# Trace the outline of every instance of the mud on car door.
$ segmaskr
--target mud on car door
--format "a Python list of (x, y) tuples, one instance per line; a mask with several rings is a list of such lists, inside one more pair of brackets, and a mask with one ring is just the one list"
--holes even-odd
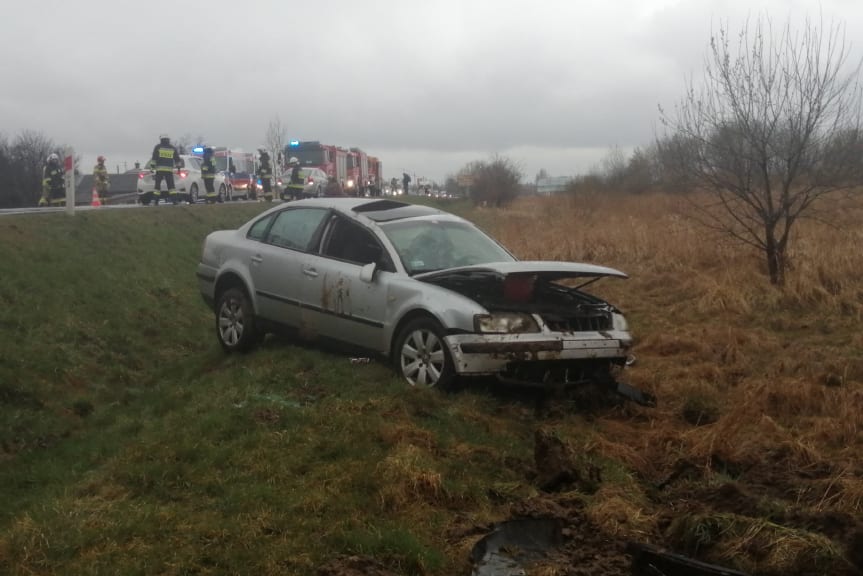
[[(310, 255), (303, 273), (306, 277), (303, 300), (303, 306), (310, 311), (310, 323), (317, 327), (321, 335), (356, 345), (377, 350), (384, 350), (383, 331), (386, 311), (388, 278), (394, 268), (377, 239), (368, 229), (335, 214), (330, 220), (324, 233), (321, 254)], [(361, 272), (364, 266), (375, 262), (377, 270), (371, 279), (361, 280)]]

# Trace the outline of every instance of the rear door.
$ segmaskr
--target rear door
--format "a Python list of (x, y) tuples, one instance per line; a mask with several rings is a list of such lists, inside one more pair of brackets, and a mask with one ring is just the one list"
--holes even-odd
[(258, 314), (267, 320), (293, 327), (300, 327), (300, 304), (304, 282), (303, 268), (310, 248), (319, 242), (322, 225), (329, 211), (322, 208), (287, 208), (266, 217), (251, 227), (248, 238), (257, 241), (249, 255), (249, 268), (255, 288), (255, 297), (258, 304)]

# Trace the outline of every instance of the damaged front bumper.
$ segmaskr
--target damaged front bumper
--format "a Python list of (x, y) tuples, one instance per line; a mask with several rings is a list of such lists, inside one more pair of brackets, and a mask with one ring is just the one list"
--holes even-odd
[(609, 331), (576, 333), (480, 334), (473, 333), (449, 335), (445, 339), (454, 361), (456, 373), (462, 375), (502, 374), (512, 363), (581, 360), (606, 360), (621, 364), (625, 363), (632, 344), (631, 336), (628, 331), (608, 330)]
[(628, 331), (602, 331), (564, 334), (465, 334), (451, 335), (445, 338), (454, 361), (456, 373), (463, 376), (494, 375), (504, 382), (547, 388), (579, 386), (589, 383), (600, 384), (616, 394), (644, 406), (656, 406), (655, 396), (614, 379), (612, 366), (625, 367), (635, 360), (628, 352), (633, 343)]

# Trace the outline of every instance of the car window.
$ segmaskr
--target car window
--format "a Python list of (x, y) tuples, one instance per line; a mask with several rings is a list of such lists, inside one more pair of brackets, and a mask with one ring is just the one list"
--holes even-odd
[(334, 218), (327, 239), (323, 255), (361, 265), (380, 261), (383, 254), (383, 248), (371, 232), (360, 225), (339, 216)]
[(196, 157), (190, 157), (186, 162), (186, 167), (188, 167), (192, 168), (196, 170), (200, 170), (201, 164), (201, 159), (200, 159)]
[(309, 208), (287, 209), (278, 213), (267, 235), (267, 242), (280, 247), (306, 251), (320, 225), (327, 213), (325, 209)]
[(249, 230), (247, 237), (250, 239), (258, 241), (263, 241), (268, 228), (274, 217), (274, 215), (269, 215), (255, 222)]

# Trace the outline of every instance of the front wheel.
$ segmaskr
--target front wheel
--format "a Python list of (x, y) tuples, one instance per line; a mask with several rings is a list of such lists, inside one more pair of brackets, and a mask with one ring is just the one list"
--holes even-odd
[(227, 189), (224, 183), (220, 185), (218, 193), (217, 201), (220, 203), (224, 202), (226, 197)]
[(225, 352), (242, 352), (250, 350), (259, 340), (252, 304), (244, 291), (238, 288), (230, 288), (222, 293), (217, 300), (216, 313), (216, 331), (220, 344)]
[(456, 378), (453, 360), (443, 338), (443, 330), (439, 323), (429, 318), (419, 318), (408, 323), (400, 332), (394, 348), (394, 358), (397, 372), (413, 386), (436, 387), (442, 390), (452, 389)]

